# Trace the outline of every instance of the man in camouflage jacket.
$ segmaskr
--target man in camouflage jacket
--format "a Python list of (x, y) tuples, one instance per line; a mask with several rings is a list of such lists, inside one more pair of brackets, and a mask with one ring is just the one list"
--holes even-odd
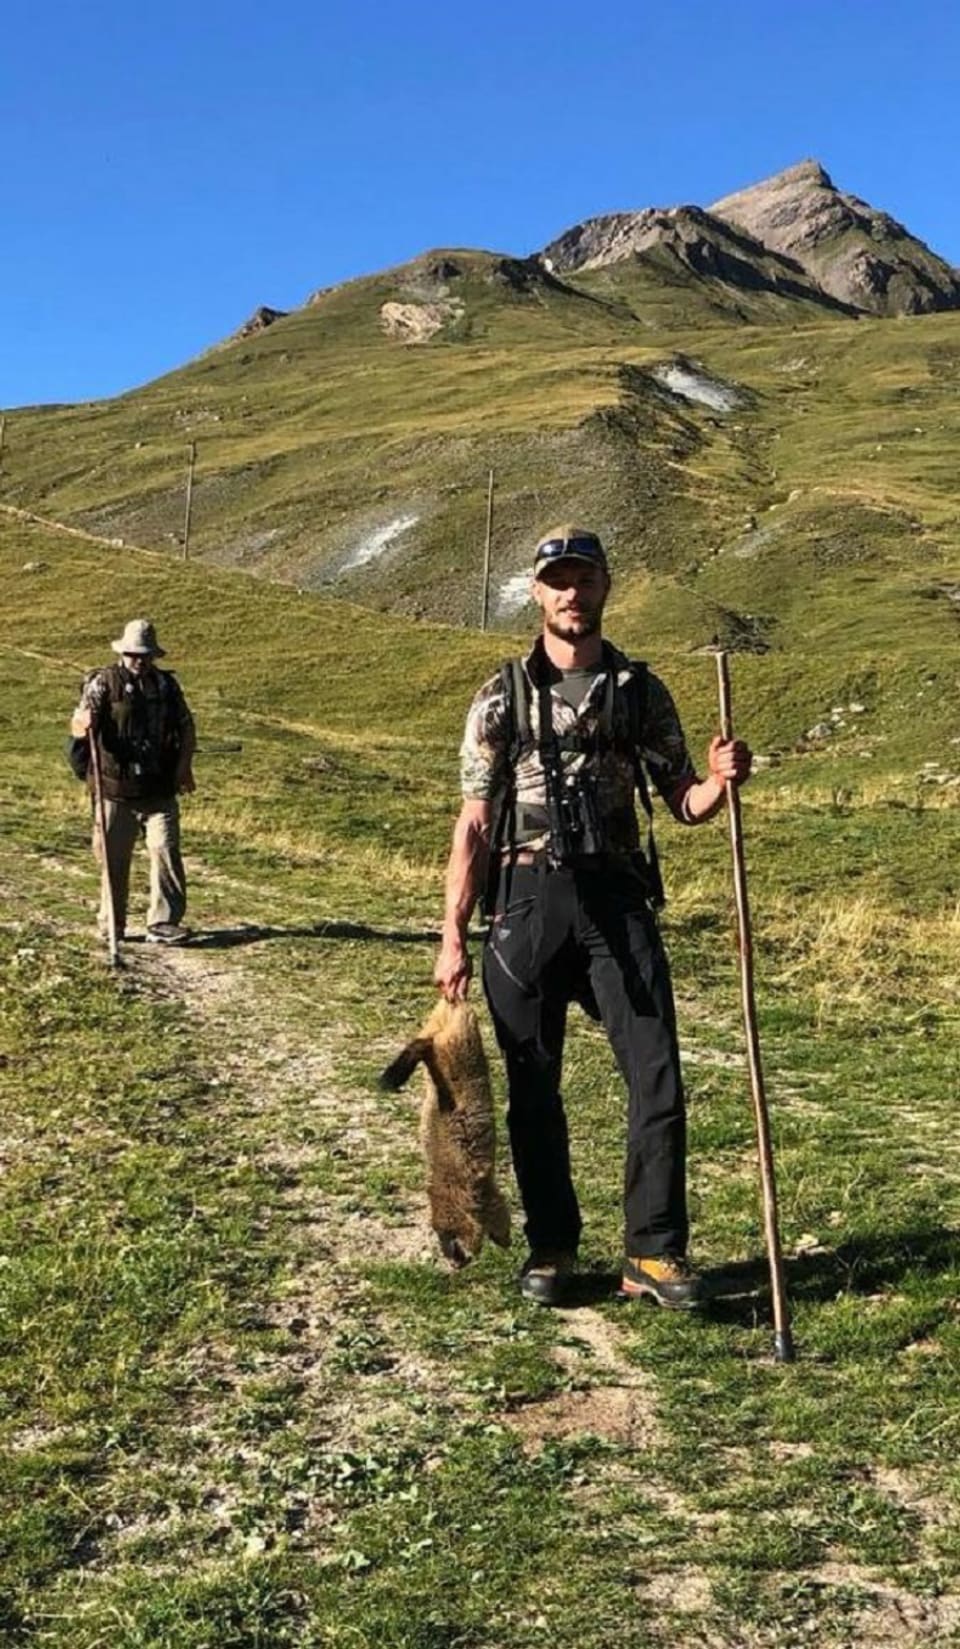
[[(717, 814), (728, 786), (748, 778), (752, 756), (742, 741), (711, 740), (707, 779), (698, 779), (671, 696), (663, 683), (603, 640), (602, 620), (610, 579), (605, 553), (595, 533), (565, 525), (547, 534), (536, 547), (532, 593), (542, 615), (542, 631), (519, 676), (524, 704), (511, 703), (509, 668), (482, 685), (469, 710), (461, 755), (463, 800), (449, 861), (443, 939), (434, 977), (448, 1000), (466, 996), (472, 969), (465, 938), (469, 919), (485, 885), (496, 888), (483, 961), (484, 988), (507, 1069), (511, 1152), (525, 1213), (530, 1252), (521, 1274), (521, 1292), (542, 1304), (560, 1303), (574, 1268), (582, 1223), (571, 1174), (566, 1121), (559, 1087), (567, 1005), (577, 999), (603, 1023), (629, 1091), (623, 1289), (679, 1309), (698, 1304), (701, 1282), (687, 1260), (685, 1115), (669, 969), (657, 925), (655, 867), (641, 851), (634, 796), (647, 774), (677, 821), (696, 825)], [(628, 715), (630, 693), (642, 695), (642, 710)]]

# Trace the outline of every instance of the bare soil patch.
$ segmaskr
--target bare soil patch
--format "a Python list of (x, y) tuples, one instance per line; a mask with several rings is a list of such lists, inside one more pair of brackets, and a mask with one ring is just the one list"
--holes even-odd
[(571, 1383), (570, 1389), (506, 1412), (501, 1419), (522, 1437), (525, 1448), (534, 1453), (544, 1442), (588, 1434), (628, 1448), (650, 1448), (658, 1439), (653, 1383), (645, 1373), (624, 1356), (616, 1328), (598, 1311), (584, 1308), (556, 1312), (567, 1338), (554, 1349), (553, 1356)]

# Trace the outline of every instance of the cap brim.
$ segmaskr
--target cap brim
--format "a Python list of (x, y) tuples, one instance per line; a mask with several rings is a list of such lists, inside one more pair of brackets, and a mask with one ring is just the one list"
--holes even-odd
[(153, 649), (139, 648), (133, 648), (123, 645), (121, 641), (113, 641), (110, 646), (118, 655), (154, 657), (161, 657), (166, 656), (166, 650), (159, 647)]
[(554, 567), (565, 562), (576, 561), (597, 568), (603, 572), (608, 572), (607, 563), (594, 556), (586, 555), (573, 551), (564, 554), (545, 558), (539, 563), (534, 563), (533, 575), (535, 579), (539, 577), (542, 571), (549, 567)]

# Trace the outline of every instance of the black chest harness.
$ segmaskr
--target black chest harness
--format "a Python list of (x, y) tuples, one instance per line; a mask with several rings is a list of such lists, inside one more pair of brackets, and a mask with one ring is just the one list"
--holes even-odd
[[(564, 753), (598, 756), (611, 747), (628, 757), (648, 827), (646, 852), (637, 847), (631, 854), (646, 883), (650, 902), (658, 909), (665, 900), (653, 834), (651, 797), (639, 753), (647, 710), (648, 672), (645, 663), (632, 661), (604, 642), (603, 649), (604, 697), (595, 727), (588, 730), (578, 725), (558, 734), (555, 728), (549, 666), (541, 639), (537, 641), (529, 660), (529, 671), (520, 657), (510, 658), (501, 665), (500, 680), (507, 740), (507, 780), (496, 809), (491, 832), (489, 871), (484, 910), (492, 916), (502, 865), (509, 865), (524, 843), (546, 835), (545, 863), (553, 868), (596, 862), (611, 851), (593, 774), (565, 772)], [(516, 781), (517, 762), (536, 743), (545, 781), (546, 806), (518, 801)], [(531, 715), (532, 693), (537, 692), (539, 728), (534, 736)], [(632, 805), (621, 839), (637, 835)], [(617, 674), (627, 671), (627, 681), (618, 685)]]

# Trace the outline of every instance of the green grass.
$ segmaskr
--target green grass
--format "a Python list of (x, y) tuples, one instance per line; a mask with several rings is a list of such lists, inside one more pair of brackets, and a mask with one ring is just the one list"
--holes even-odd
[[(699, 1321), (618, 1305), (605, 1282), (617, 1261), (624, 1096), (603, 1036), (575, 1017), (565, 1071), (590, 1300), (561, 1318), (523, 1306), (513, 1280), (523, 1243), (452, 1276), (437, 1258), (422, 1212), (414, 1094), (379, 1095), (374, 1078), (426, 1009), (462, 715), (471, 688), (505, 651), (505, 638), (407, 622), (218, 571), (7, 524), (0, 556), (0, 745), (8, 777), (0, 810), (0, 883), (4, 889), (0, 1266), (0, 1623), (10, 1646), (220, 1649), (586, 1645), (767, 1644), (953, 1641), (960, 1621), (957, 1520), (960, 1389), (960, 1172), (953, 1121), (960, 980), (957, 790), (923, 765), (956, 777), (957, 691), (945, 661), (954, 632), (951, 605), (917, 594), (908, 563), (829, 568), (815, 612), (784, 608), (781, 649), (735, 662), (737, 724), (778, 759), (743, 795), (761, 1017), (798, 1363), (774, 1365), (723, 827), (660, 831), (689, 1103), (695, 1250), (726, 1289)], [(96, 891), (86, 800), (62, 761), (63, 731), (79, 678), (133, 610), (151, 612), (199, 717), (198, 794), (184, 806), (192, 920), (215, 944), (157, 958), (131, 942), (125, 972), (107, 973), (90, 934)], [(689, 652), (683, 617), (652, 646), (643, 601), (668, 603), (668, 580), (622, 592), (610, 632), (645, 652), (675, 690), (698, 751), (714, 721), (714, 664)], [(820, 742), (801, 735), (853, 703)], [(131, 915), (145, 900), (141, 863)]]

